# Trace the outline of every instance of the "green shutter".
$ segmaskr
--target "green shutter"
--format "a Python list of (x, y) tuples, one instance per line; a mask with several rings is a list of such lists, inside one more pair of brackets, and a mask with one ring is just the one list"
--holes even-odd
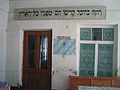
[(82, 76), (88, 77), (93, 76), (94, 76), (94, 64), (95, 50), (95, 44), (80, 44), (80, 69), (79, 73), (80, 71), (79, 75)]
[(91, 40), (91, 28), (81, 28), (80, 33), (80, 40)]
[(114, 28), (103, 28), (103, 41), (113, 41), (114, 39)]
[(112, 77), (112, 68), (113, 54), (113, 45), (111, 44), (99, 44), (98, 47), (98, 72), (97, 76), (100, 77)]

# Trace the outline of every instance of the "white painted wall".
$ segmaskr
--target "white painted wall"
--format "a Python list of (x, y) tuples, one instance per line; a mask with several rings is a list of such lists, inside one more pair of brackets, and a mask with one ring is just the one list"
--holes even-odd
[[(15, 0), (11, 0), (10, 5), (10, 13), (8, 22), (7, 41), (7, 58), (6, 56), (7, 62), (6, 64), (7, 68), (6, 76), (8, 82), (9, 81), (11, 85), (17, 85), (17, 83), (20, 83), (21, 85), (22, 79), (22, 67), (23, 47), (23, 32), (24, 30), (35, 29), (52, 29), (53, 37), (52, 35), (53, 42), (54, 44), (54, 38), (56, 38), (58, 36), (71, 36), (72, 39), (77, 39), (78, 26), (85, 25), (118, 25), (120, 28), (120, 21), (119, 23), (120, 17), (120, 1), (118, 0), (89, 0), (89, 3), (88, 0), (37, 0), (33, 1), (29, 0), (19, 0), (21, 1)], [(65, 6), (105, 6), (107, 7), (106, 20), (33, 20), (15, 21), (13, 18), (14, 12), (13, 12), (15, 8), (23, 8), (42, 7), (62, 7)], [(76, 55), (65, 55), (63, 58), (62, 55), (53, 55), (52, 53), (52, 71), (56, 72), (54, 74), (54, 76), (52, 73), (52, 89), (65, 90), (68, 88), (69, 75), (75, 75), (74, 71), (78, 71), (78, 62), (79, 58), (78, 56), (79, 52), (78, 48), (76, 49), (77, 53)], [(119, 46), (117, 47), (120, 47), (120, 40), (118, 43)], [(117, 68), (118, 70), (119, 68), (119, 62)], [(118, 61), (120, 58), (118, 54), (118, 56)], [(67, 25), (70, 28), (66, 28)], [(77, 44), (77, 48), (78, 46), (80, 44)], [(118, 53), (119, 55), (120, 51), (120, 49)], [(119, 30), (117, 31), (120, 31), (120, 29), (118, 28)], [(120, 35), (117, 36), (120, 37)]]
[(6, 33), (8, 18), (9, 5), (9, 1), (7, 0), (0, 0), (0, 81), (5, 81), (5, 77), (6, 67)]

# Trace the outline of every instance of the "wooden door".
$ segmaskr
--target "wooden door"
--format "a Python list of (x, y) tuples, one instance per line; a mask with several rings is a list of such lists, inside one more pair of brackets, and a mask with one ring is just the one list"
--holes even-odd
[(51, 50), (52, 46), (52, 35), (51, 30), (49, 31), (25, 31), (24, 34), (24, 51), (23, 68), (23, 86), (24, 90), (50, 90), (51, 88), (51, 56), (52, 48)]

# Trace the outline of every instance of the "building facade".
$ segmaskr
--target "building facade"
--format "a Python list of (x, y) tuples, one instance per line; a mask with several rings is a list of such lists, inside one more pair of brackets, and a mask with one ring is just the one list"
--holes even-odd
[[(52, 32), (52, 52), (51, 56), (52, 60), (51, 67), (51, 87), (52, 89), (65, 90), (68, 88), (69, 84), (69, 75), (77, 75), (84, 76), (86, 75), (79, 72), (87, 70), (89, 69), (84, 69), (84, 62), (83, 65), (80, 59), (80, 57), (84, 50), (82, 52), (82, 46), (86, 46), (86, 48), (90, 48), (88, 46), (93, 45), (94, 46), (94, 50), (93, 52), (95, 56), (93, 61), (95, 61), (92, 70), (94, 70), (92, 74), (87, 74), (87, 76), (91, 75), (92, 76), (101, 76), (96, 72), (100, 70), (101, 69), (95, 69), (100, 67), (97, 65), (99, 56), (99, 49), (100, 45), (108, 45), (113, 45), (113, 48), (110, 48), (110, 52), (112, 53), (107, 53), (111, 56), (113, 55), (113, 57), (108, 57), (108, 58), (112, 58), (110, 62), (111, 62), (111, 73), (110, 77), (119, 77), (120, 75), (120, 60), (119, 62), (120, 56), (120, 39), (119, 41), (120, 35), (120, 5), (120, 1), (118, 0), (89, 0), (91, 1), (85, 0), (62, 0), (64, 1), (56, 0), (33, 0), (35, 1), (27, 0), (12, 0), (4, 2), (8, 5), (6, 5), (2, 6), (0, 10), (1, 20), (6, 22), (1, 22), (0, 44), (1, 48), (0, 55), (0, 59), (2, 63), (0, 65), (1, 68), (0, 79), (8, 81), (12, 86), (22, 85), (23, 72), (24, 44), (24, 32), (27, 31), (41, 31), (51, 30)], [(105, 6), (106, 8), (105, 14), (106, 14), (105, 18), (103, 19), (86, 19), (88, 18), (80, 19), (63, 19), (39, 20), (16, 20), (14, 19), (15, 9), (26, 8), (33, 8), (64, 7), (78, 7), (81, 6)], [(73, 54), (67, 54), (63, 53), (63, 54), (55, 52), (55, 43), (58, 38), (63, 39), (69, 38), (74, 41), (75, 50), (74, 50)], [(113, 32), (111, 29), (111, 39), (105, 39), (107, 35), (104, 35), (105, 29), (109, 29), (110, 28), (114, 28)], [(94, 33), (95, 29), (102, 29), (101, 33), (98, 32)], [(7, 10), (2, 10), (4, 9), (9, 6), (9, 16), (8, 13), (8, 7)], [(90, 38), (89, 39), (88, 33), (89, 35), (89, 30), (91, 34)], [(4, 1), (0, 1), (1, 2), (0, 4), (3, 5)], [(95, 37), (94, 37), (96, 33), (98, 34), (95, 39)], [(81, 30), (85, 29), (83, 32)], [(101, 37), (103, 39), (98, 39)], [(88, 50), (87, 52), (92, 52)], [(87, 61), (85, 63), (89, 64)], [(85, 31), (87, 32), (85, 34), (84, 31)], [(105, 59), (102, 60), (106, 60), (106, 57)], [(1, 15), (4, 14), (3, 16)]]

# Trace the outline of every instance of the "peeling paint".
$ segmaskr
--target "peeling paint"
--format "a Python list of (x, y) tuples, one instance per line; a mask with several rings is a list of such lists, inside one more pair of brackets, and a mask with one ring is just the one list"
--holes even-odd
[(67, 70), (70, 71), (72, 71), (72, 69)]
[(52, 71), (52, 75), (54, 75), (55, 71)]

